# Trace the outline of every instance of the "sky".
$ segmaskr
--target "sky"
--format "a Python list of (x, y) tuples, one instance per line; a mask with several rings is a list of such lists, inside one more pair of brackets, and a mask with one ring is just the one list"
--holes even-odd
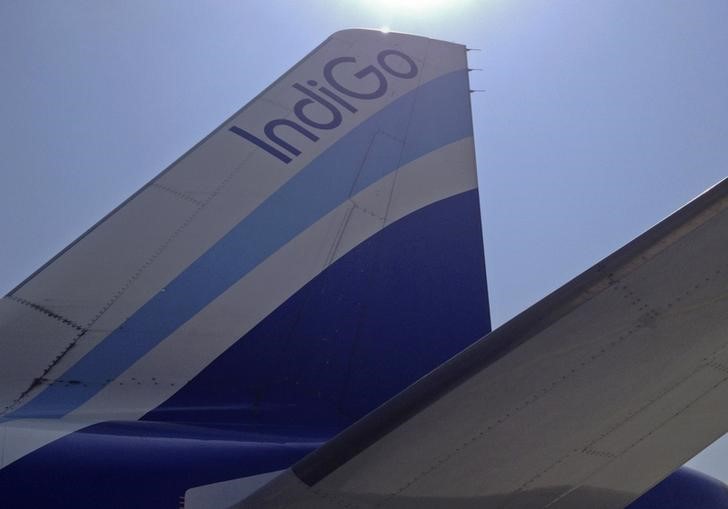
[[(305, 0), (171, 2), (133, 0), (121, 2), (4, 0), (0, 5), (0, 247), (0, 294), (8, 291), (225, 120), (333, 32), (348, 27), (384, 28), (462, 43), (480, 50), (469, 52), (471, 76), (472, 102), (491, 307), (494, 324), (499, 325), (586, 269), (728, 175), (728, 2), (721, 0), (683, 1), (673, 0), (449, 0)], [(693, 465), (728, 481), (728, 437), (693, 461)]]

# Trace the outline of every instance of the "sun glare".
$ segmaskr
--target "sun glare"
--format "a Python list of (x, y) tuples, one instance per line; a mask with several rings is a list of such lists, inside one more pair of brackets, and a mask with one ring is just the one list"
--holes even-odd
[(453, 4), (453, 0), (368, 0), (363, 3), (373, 11), (384, 14), (399, 14), (420, 15), (435, 14), (437, 10)]

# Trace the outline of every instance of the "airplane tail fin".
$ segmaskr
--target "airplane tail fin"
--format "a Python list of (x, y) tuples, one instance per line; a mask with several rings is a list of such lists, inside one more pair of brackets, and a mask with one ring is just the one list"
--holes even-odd
[(65, 416), (229, 424), (344, 426), (352, 422), (488, 332), (490, 324), (473, 143), (467, 66), (464, 46), (408, 35), (347, 29), (333, 35), (243, 109), (13, 291), (0, 301), (0, 401), (6, 419)]

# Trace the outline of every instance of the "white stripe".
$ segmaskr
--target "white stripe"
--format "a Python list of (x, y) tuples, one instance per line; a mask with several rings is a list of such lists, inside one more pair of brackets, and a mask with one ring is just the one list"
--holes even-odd
[[(389, 224), (431, 203), (477, 187), (472, 160), (465, 156), (472, 148), (472, 137), (444, 147), (407, 165), (387, 178), (367, 188), (311, 226), (234, 285), (132, 366), (122, 375), (69, 415), (88, 418), (136, 419), (161, 404), (235, 342), (319, 273), (328, 265)], [(382, 192), (387, 196), (394, 185), (389, 213), (385, 219), (371, 215), (365, 209), (380, 206)], [(346, 221), (343, 235), (340, 229)]]

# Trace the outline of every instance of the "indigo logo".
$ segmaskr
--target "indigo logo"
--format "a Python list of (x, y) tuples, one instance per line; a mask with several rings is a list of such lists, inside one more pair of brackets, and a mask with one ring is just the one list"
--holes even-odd
[[(352, 100), (372, 100), (380, 98), (386, 93), (388, 86), (386, 74), (392, 77), (403, 79), (411, 79), (418, 75), (418, 69), (413, 59), (400, 51), (389, 49), (380, 52), (377, 56), (378, 67), (374, 65), (369, 65), (350, 74), (367, 85), (370, 89), (353, 90), (344, 86), (336, 76), (341, 76), (357, 63), (355, 57), (337, 57), (326, 63), (323, 68), (323, 77), (331, 88), (320, 86), (314, 79), (306, 82), (309, 88), (299, 83), (294, 83), (292, 87), (303, 95), (294, 105), (293, 110), (298, 122), (292, 120), (279, 118), (267, 122), (263, 129), (266, 139), (264, 140), (237, 126), (229, 127), (230, 131), (257, 146), (286, 164), (303, 151), (282, 137), (286, 129), (295, 131), (312, 142), (320, 140), (315, 131), (336, 129), (342, 123), (343, 117), (340, 108), (347, 110), (350, 114), (356, 114), (358, 110)], [(310, 107), (322, 108), (326, 113), (327, 121), (314, 120), (307, 112)], [(406, 71), (401, 71), (402, 64), (407, 67)]]

